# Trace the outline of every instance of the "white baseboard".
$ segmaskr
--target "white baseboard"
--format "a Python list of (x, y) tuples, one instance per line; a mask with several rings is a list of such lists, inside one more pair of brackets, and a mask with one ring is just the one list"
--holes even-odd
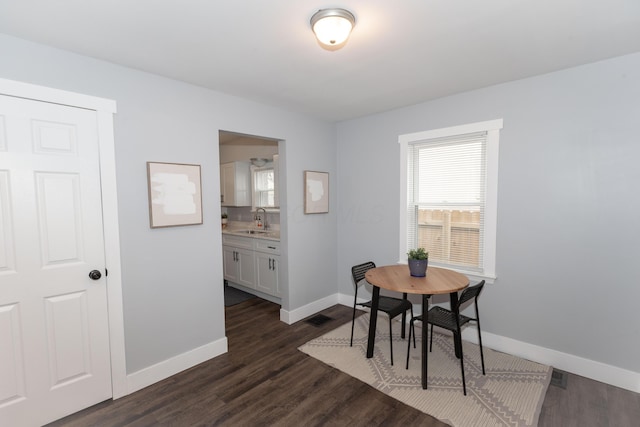
[(339, 303), (339, 294), (334, 294), (313, 302), (292, 311), (280, 310), (280, 320), (289, 325)]
[(131, 374), (127, 375), (127, 390), (129, 394), (135, 392), (178, 373), (227, 352), (228, 348), (227, 337), (223, 338), (161, 362)]
[[(546, 364), (558, 369), (618, 387), (635, 392), (640, 392), (640, 373), (627, 370), (614, 366), (570, 354), (505, 337), (483, 331), (482, 335), (484, 347), (510, 354), (539, 363)], [(477, 330), (472, 327), (463, 330), (463, 339), (477, 344)], [(339, 294), (338, 299), (340, 304), (351, 307), (353, 303), (353, 296)], [(421, 313), (421, 305), (414, 303), (414, 314)]]
[[(640, 392), (640, 373), (631, 371), (580, 357), (490, 333), (483, 331), (482, 336), (485, 347), (527, 359), (536, 362), (546, 364), (565, 371), (635, 392)], [(127, 393), (132, 393), (169, 377), (228, 351), (228, 344), (226, 337), (136, 372), (127, 376)], [(280, 310), (280, 320), (290, 325), (336, 304), (352, 307), (353, 297), (349, 295), (339, 294), (334, 294), (291, 311)], [(467, 328), (463, 333), (463, 338), (471, 342), (477, 343), (477, 331), (473, 328)]]
[[(555, 368), (598, 381), (635, 392), (640, 392), (640, 373), (635, 372), (570, 354), (505, 337), (482, 331), (483, 346), (499, 351), (517, 356), (532, 361), (552, 366)], [(463, 330), (463, 339), (478, 344), (477, 331), (471, 327)]]

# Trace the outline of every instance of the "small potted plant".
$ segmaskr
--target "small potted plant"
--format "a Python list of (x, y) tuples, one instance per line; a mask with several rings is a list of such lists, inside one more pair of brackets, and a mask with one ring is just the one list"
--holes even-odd
[(423, 248), (419, 248), (415, 249), (412, 249), (407, 253), (408, 257), (408, 263), (411, 276), (418, 277), (422, 277), (426, 276), (426, 272), (428, 265), (428, 259), (429, 253)]
[(222, 227), (225, 228), (227, 224), (228, 220), (228, 214), (226, 213), (222, 213), (221, 215), (221, 219)]

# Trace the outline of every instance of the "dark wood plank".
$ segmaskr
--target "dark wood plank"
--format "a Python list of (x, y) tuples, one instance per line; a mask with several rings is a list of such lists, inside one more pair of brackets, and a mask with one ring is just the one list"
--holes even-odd
[(567, 389), (550, 386), (546, 395), (539, 421), (539, 427), (561, 427), (634, 427), (640, 424), (640, 394), (625, 390), (573, 374), (568, 374)]
[(365, 384), (298, 351), (300, 345), (351, 320), (351, 308), (336, 305), (321, 313), (334, 319), (318, 326), (302, 321), (290, 326), (279, 321), (279, 306), (260, 299), (253, 299), (225, 309), (229, 352), (121, 399), (104, 402), (51, 424), (51, 426), (199, 426), (251, 426), (346, 425), (385, 426), (415, 424), (438, 427), (447, 425), (373, 389)]
[[(104, 402), (51, 424), (55, 426), (83, 427), (92, 426), (106, 427), (181, 426), (410, 426), (442, 427), (447, 425), (432, 417), (406, 405), (339, 371), (297, 350), (300, 345), (351, 320), (351, 308), (338, 305), (321, 312), (333, 319), (317, 327), (303, 321), (290, 325), (279, 322), (279, 305), (256, 298), (225, 309), (229, 352), (118, 400)], [(566, 390), (551, 386), (547, 393), (539, 423), (541, 427), (635, 426), (640, 418), (640, 395), (570, 374)]]

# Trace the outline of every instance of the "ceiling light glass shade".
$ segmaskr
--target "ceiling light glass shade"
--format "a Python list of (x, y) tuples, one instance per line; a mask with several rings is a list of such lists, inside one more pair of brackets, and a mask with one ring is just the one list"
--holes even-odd
[(330, 46), (340, 45), (346, 41), (355, 25), (355, 16), (350, 12), (343, 9), (322, 9), (315, 13), (311, 19), (311, 26), (318, 40), (323, 44)]
[(257, 167), (261, 167), (265, 165), (269, 160), (265, 158), (251, 158), (250, 160), (251, 164)]

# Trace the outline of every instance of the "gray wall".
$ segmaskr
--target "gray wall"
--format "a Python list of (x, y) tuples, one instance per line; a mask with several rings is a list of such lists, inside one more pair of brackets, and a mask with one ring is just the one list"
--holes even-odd
[(399, 156), (398, 135), (504, 117), (500, 143), (497, 255), (497, 280), (486, 288), (481, 300), (482, 330), (640, 373), (638, 305), (640, 298), (640, 274), (636, 265), (640, 235), (640, 182), (638, 126), (640, 122), (640, 53), (572, 69), (492, 87), (338, 124), (339, 219), (338, 224), (338, 280), (341, 293), (352, 293), (350, 266), (369, 259), (379, 264), (397, 263), (399, 248)]
[[(224, 337), (217, 134), (220, 129), (281, 139), (281, 166), (287, 174), (282, 196), (287, 209), (281, 215), (283, 241), (286, 245), (282, 274), (291, 287), (283, 299), (283, 309), (291, 311), (336, 292), (353, 294), (349, 271), (352, 264), (371, 259), (381, 265), (398, 261), (399, 149), (396, 138), (401, 134), (504, 117), (500, 151), (497, 266), (498, 280), (487, 288), (481, 300), (484, 330), (640, 373), (639, 323), (636, 319), (640, 277), (634, 264), (640, 233), (639, 167), (640, 148), (636, 129), (640, 112), (640, 54), (633, 55), (462, 94), (406, 108), (337, 124), (337, 134), (334, 126), (293, 113), (9, 37), (0, 35), (0, 77), (114, 99), (119, 104), (115, 120), (116, 153), (122, 250), (127, 369), (130, 373)], [(145, 161), (166, 161), (202, 164), (205, 224), (198, 226), (149, 230)], [(303, 170), (330, 172), (330, 214), (303, 215)]]
[[(277, 138), (285, 141), (282, 166), (288, 179), (283, 198), (287, 202), (289, 222), (282, 232), (289, 261), (281, 264), (283, 277), (289, 279), (291, 296), (283, 296), (283, 309), (292, 310), (335, 292), (336, 214), (311, 217), (302, 215), (302, 178), (304, 169), (335, 171), (335, 131), (333, 125), (296, 114), (100, 61), (6, 36), (0, 34), (0, 77), (116, 100), (115, 130), (119, 212), (121, 231), (124, 313), (127, 372), (131, 373), (225, 337), (221, 254), (218, 129)], [(146, 161), (193, 163), (202, 165), (204, 225), (150, 230), (148, 219)], [(309, 241), (314, 241), (313, 265), (309, 266)]]

